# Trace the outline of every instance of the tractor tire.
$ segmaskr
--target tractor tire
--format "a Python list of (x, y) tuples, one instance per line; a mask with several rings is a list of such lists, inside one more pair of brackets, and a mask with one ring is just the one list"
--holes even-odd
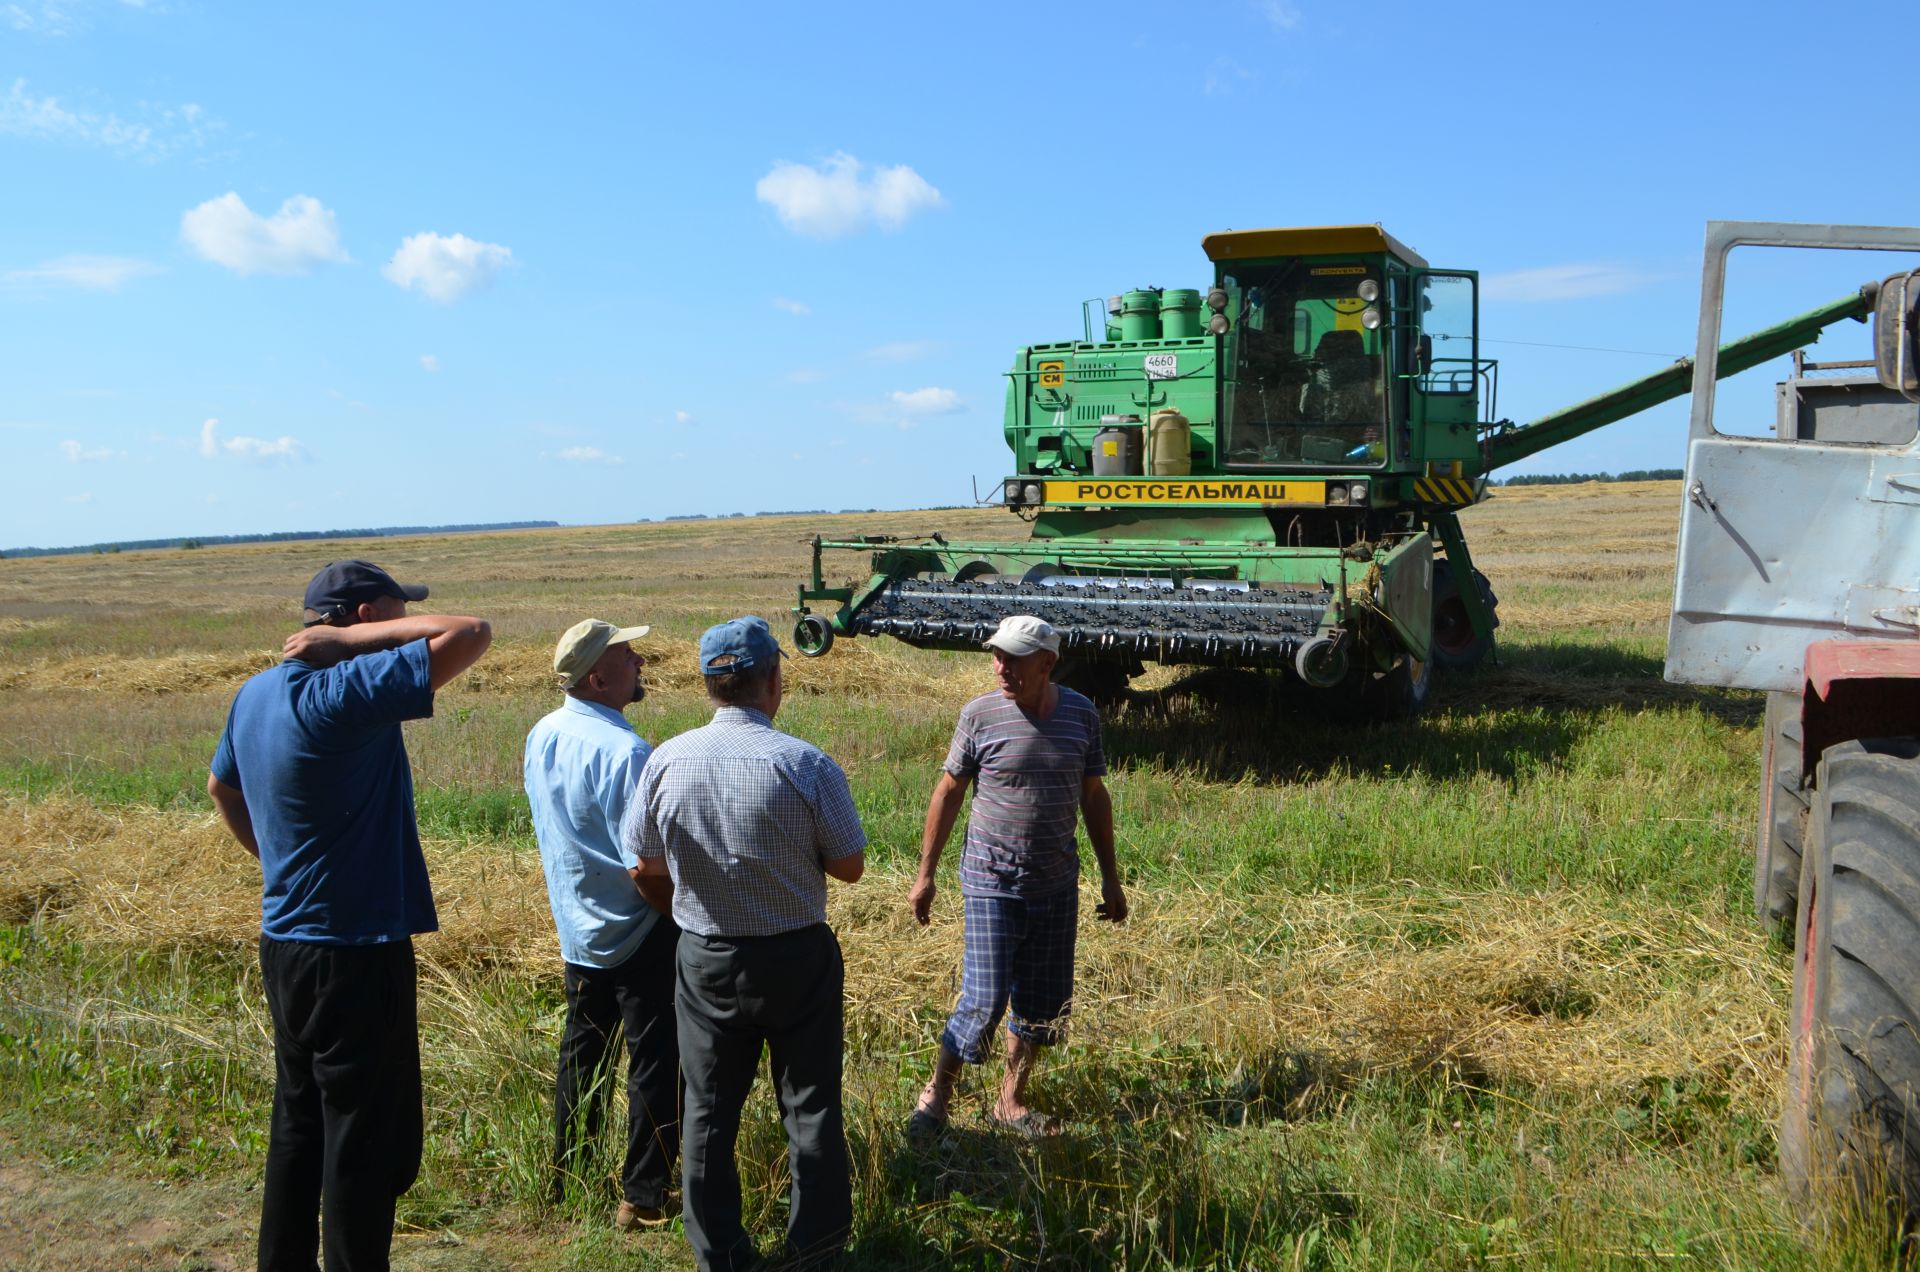
[(1809, 795), (1802, 773), (1802, 695), (1776, 690), (1767, 695), (1762, 762), (1760, 808), (1754, 860), (1754, 900), (1756, 913), (1763, 921), (1791, 939), (1794, 931), (1805, 830), (1809, 811)]
[[(1460, 592), (1460, 586), (1450, 562), (1440, 557), (1432, 564), (1432, 596), (1433, 636), (1430, 661), (1443, 670), (1467, 669), (1478, 665), (1492, 649), (1492, 636), (1480, 637), (1475, 634)], [(1491, 627), (1498, 627), (1498, 601), (1485, 576), (1475, 568), (1471, 578), (1492, 618)]]
[(1878, 1212), (1905, 1226), (1920, 1218), (1920, 965), (1920, 738), (1850, 741), (1826, 750), (1816, 777), (1799, 892), (1787, 1091), (1780, 1133), (1782, 1176), (1812, 1216), (1824, 1215), (1835, 1202), (1839, 1218)]

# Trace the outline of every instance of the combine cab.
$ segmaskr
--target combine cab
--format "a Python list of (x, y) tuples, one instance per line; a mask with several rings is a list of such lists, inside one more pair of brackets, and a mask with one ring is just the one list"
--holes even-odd
[[(1425, 700), (1433, 667), (1471, 667), (1493, 649), (1496, 598), (1472, 563), (1456, 512), (1483, 497), (1490, 470), (1689, 391), (1692, 360), (1525, 426), (1495, 420), (1496, 363), (1479, 355), (1477, 274), (1435, 267), (1376, 225), (1223, 232), (1202, 240), (1215, 272), (1208, 290), (1142, 289), (1111, 298), (1105, 315), (1083, 310), (1083, 339), (1025, 347), (1008, 373), (1005, 433), (1015, 467), (1001, 488), (1005, 506), (1032, 526), (1028, 539), (997, 542), (815, 540), (811, 579), (799, 588), (795, 642), (806, 655), (826, 654), (835, 637), (885, 635), (925, 648), (975, 648), (1008, 613), (1036, 613), (1063, 631), (1061, 677), (1097, 694), (1115, 692), (1147, 662), (1275, 668), (1385, 716), (1415, 711)], [(1867, 314), (1870, 301), (1858, 294), (1720, 350), (1721, 375), (1808, 344), (1826, 323)], [(829, 586), (824, 559), (845, 550), (871, 557), (863, 586)], [(839, 604), (831, 615), (811, 611), (822, 600)]]

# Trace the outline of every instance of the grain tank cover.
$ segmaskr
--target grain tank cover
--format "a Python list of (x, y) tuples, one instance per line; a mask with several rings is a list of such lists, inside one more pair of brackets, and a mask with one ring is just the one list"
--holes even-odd
[(1425, 268), (1429, 263), (1416, 252), (1390, 235), (1378, 223), (1369, 225), (1330, 226), (1227, 231), (1204, 236), (1201, 244), (1209, 259), (1215, 262), (1254, 259), (1387, 252), (1415, 268)]

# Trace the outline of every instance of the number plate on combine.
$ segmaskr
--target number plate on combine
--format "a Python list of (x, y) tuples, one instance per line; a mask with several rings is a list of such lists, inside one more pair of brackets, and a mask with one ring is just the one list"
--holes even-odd
[(1142, 506), (1182, 506), (1191, 505), (1238, 506), (1294, 505), (1323, 506), (1325, 502), (1325, 482), (1292, 480), (1163, 480), (1148, 479), (1115, 481), (1050, 481), (1045, 484), (1045, 501), (1049, 504), (1088, 504)]

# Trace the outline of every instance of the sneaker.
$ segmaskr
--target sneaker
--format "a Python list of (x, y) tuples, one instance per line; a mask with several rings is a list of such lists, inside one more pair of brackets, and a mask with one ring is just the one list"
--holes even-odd
[(665, 1209), (659, 1207), (639, 1206), (622, 1200), (617, 1209), (614, 1219), (614, 1226), (618, 1231), (630, 1232), (643, 1227), (658, 1227), (668, 1222), (669, 1217)]

